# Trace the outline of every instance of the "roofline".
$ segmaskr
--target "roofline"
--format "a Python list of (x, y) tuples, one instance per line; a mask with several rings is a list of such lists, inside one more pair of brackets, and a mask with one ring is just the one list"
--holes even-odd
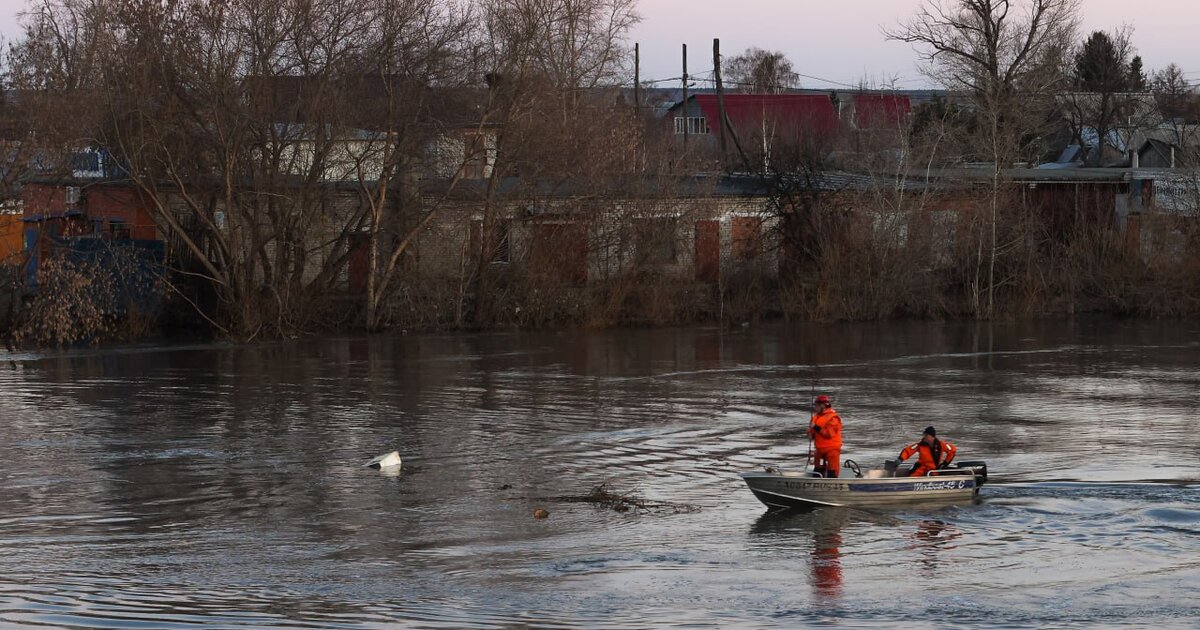
[[(1081, 168), (1059, 169), (1012, 168), (1001, 170), (1001, 180), (1011, 183), (1072, 183), (1121, 184), (1131, 182), (1136, 174), (1141, 174), (1146, 169), (1118, 168)], [(926, 179), (933, 180), (983, 183), (991, 180), (994, 174), (992, 168), (945, 168), (930, 170)]]

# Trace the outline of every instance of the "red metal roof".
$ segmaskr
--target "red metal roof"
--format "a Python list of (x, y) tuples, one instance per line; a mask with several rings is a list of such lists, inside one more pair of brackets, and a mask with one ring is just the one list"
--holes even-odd
[[(798, 94), (730, 94), (724, 96), (725, 110), (733, 129), (741, 135), (754, 134), (767, 125), (772, 135), (783, 135), (815, 133), (820, 134), (833, 134), (838, 128), (838, 116), (829, 97), (824, 95)], [(693, 97), (701, 109), (714, 133), (719, 133), (720, 121), (718, 100), (716, 94), (698, 94)]]
[(884, 94), (855, 94), (853, 97), (855, 126), (861, 129), (886, 127), (895, 129), (912, 111), (911, 101), (907, 96)]

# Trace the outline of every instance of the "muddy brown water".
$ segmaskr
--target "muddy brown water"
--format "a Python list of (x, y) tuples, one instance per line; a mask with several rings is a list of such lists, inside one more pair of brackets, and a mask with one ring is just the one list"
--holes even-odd
[[(924, 323), (623, 331), (329, 339), (253, 346), (155, 346), (0, 356), (0, 624), (12, 626), (136, 628), (227, 627), (793, 627), (824, 623), (863, 625), (1196, 627), (1200, 614), (1200, 323), (1104, 321), (995, 325)], [(832, 395), (846, 423), (845, 457), (872, 464), (892, 456), (930, 423), (959, 447), (961, 458), (987, 460), (993, 478), (978, 502), (942, 508), (871, 511), (831, 508), (769, 516), (735, 474), (740, 469), (803, 464), (805, 407), (814, 388)], [(648, 500), (699, 506), (696, 512), (619, 512), (553, 498), (581, 494), (604, 482)], [(401, 473), (391, 476), (361, 467), (372, 456), (394, 449), (405, 457)]]

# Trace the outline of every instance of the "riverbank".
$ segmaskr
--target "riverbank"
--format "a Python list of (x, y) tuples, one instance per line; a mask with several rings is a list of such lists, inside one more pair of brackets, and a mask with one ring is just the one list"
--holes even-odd
[[(987, 316), (987, 296), (945, 272), (857, 276), (846, 270), (828, 277), (794, 277), (782, 280), (754, 266), (731, 266), (716, 285), (682, 280), (674, 276), (652, 274), (595, 281), (583, 286), (537, 282), (514, 271), (483, 300), (444, 282), (404, 283), (384, 306), (379, 326), (369, 332), (405, 334), (460, 331), (655, 328), (700, 324), (735, 327), (768, 322), (1011, 321), (1099, 316), (1157, 319), (1200, 317), (1200, 280), (1187, 265), (1176, 265), (1156, 275), (1147, 270), (1113, 266), (1084, 275), (1028, 276), (1024, 282), (1006, 282), (996, 294), (991, 316)], [(39, 292), (20, 300), (10, 291), (8, 305), (0, 314), (0, 331), (10, 347), (48, 347), (135, 341), (165, 337), (178, 340), (221, 339), (238, 342), (366, 332), (363, 300), (351, 295), (316, 295), (300, 302), (304, 307), (290, 313), (271, 309), (269, 299), (253, 310), (251, 329), (234, 325), (225, 309), (197, 289), (187, 295), (165, 283), (148, 283), (158, 294), (135, 301), (124, 299), (111, 282), (102, 282), (103, 274), (87, 274), (82, 270), (69, 270), (60, 277), (48, 275)]]

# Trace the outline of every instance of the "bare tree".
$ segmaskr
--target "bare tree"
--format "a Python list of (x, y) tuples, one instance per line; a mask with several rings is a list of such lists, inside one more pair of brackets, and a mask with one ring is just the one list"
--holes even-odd
[(494, 69), (512, 74), (516, 71), (539, 77), (570, 95), (579, 95), (600, 85), (624, 82), (629, 60), (626, 38), (630, 29), (641, 19), (636, 12), (636, 0), (489, 0), (485, 5), (486, 46)]
[(1154, 73), (1151, 82), (1151, 88), (1154, 99), (1164, 123), (1172, 131), (1172, 141), (1183, 154), (1178, 156), (1180, 162), (1193, 166), (1197, 163), (1196, 147), (1197, 143), (1197, 131), (1200, 127), (1200, 97), (1179, 66), (1173, 63)]
[[(344, 273), (347, 261), (364, 233), (370, 254), (367, 326), (377, 327), (379, 306), (389, 293), (398, 262), (419, 229), (433, 217), (420, 204), (414, 174), (430, 138), (438, 132), (444, 89), (461, 84), (471, 21), (460, 3), (447, 0), (409, 0), (365, 3), (346, 0), (235, 0), (219, 3), (70, 0), (43, 0), (27, 18), (27, 35), (17, 48), (21, 80), (37, 93), (88, 106), (80, 129), (65, 144), (101, 146), (118, 158), (129, 181), (153, 203), (153, 216), (175, 252), (177, 278), (199, 279), (217, 299), (215, 307), (196, 305), (210, 321), (237, 337), (305, 328)], [(338, 191), (353, 181), (360, 185), (359, 203), (349, 203)], [(59, 112), (43, 126), (49, 131), (73, 119)]]
[(109, 36), (100, 24), (110, 8), (84, 0), (40, 0), (31, 3), (21, 15), (23, 35), (3, 50), (3, 84), (10, 92), (5, 95), (4, 113), (10, 152), (3, 178), (11, 191), (15, 191), (16, 180), (28, 174), (28, 166), (35, 161), (43, 171), (54, 169), (57, 174), (64, 174), (68, 155), (93, 139), (95, 129), (103, 114), (84, 95), (93, 95), (102, 78), (106, 41)]
[(489, 80), (489, 102), (494, 111), (495, 142), (492, 163), (485, 176), (478, 251), (474, 252), (475, 322), (485, 323), (495, 318), (495, 271), (491, 264), (498, 249), (506, 246), (507, 232), (502, 226), (505, 210), (511, 203), (512, 191), (504, 192), (504, 180), (518, 176), (527, 187), (518, 193), (527, 198), (571, 186), (579, 196), (606, 196), (616, 191), (604, 189), (637, 162), (635, 150), (640, 129), (630, 128), (626, 111), (618, 112), (615, 85), (623, 82), (629, 60), (626, 38), (629, 30), (639, 20), (633, 0), (493, 0), (484, 4), (482, 50), (487, 53), (484, 69)]
[[(376, 87), (377, 97), (370, 103), (358, 103), (359, 113), (370, 120), (361, 125), (369, 130), (355, 149), (353, 174), (367, 206), (367, 238), (366, 326), (373, 331), (382, 327), (386, 315), (384, 307), (396, 285), (402, 259), (410, 252), (417, 236), (435, 220), (464, 173), (456, 167), (446, 192), (430, 204), (424, 202), (419, 181), (423, 148), (465, 124), (487, 125), (493, 110), (489, 102), (482, 111), (473, 111), (463, 102), (455, 112), (455, 94), (471, 102), (471, 94), (462, 94), (470, 79), (470, 44), (474, 14), (468, 6), (434, 0), (407, 0), (382, 4), (378, 9), (375, 31), (364, 48), (363, 67), (369, 71), (367, 81)], [(465, 153), (459, 156), (459, 162), (475, 159)]]
[(926, 62), (926, 72), (949, 88), (969, 92), (979, 122), (977, 138), (981, 153), (993, 164), (986, 236), (979, 244), (972, 300), (977, 317), (990, 318), (995, 316), (997, 280), (995, 267), (1002, 248), (997, 236), (1004, 172), (1015, 162), (1036, 153), (1039, 128), (1050, 118), (1044, 112), (1051, 107), (1051, 96), (1065, 87), (1063, 55), (1073, 40), (1077, 27), (1078, 0), (926, 0), (913, 18), (887, 33), (889, 38), (913, 44)]
[(1165, 119), (1178, 119), (1190, 122), (1200, 120), (1200, 111), (1197, 107), (1197, 97), (1195, 89), (1186, 77), (1186, 73), (1176, 63), (1171, 63), (1166, 67), (1154, 73), (1151, 82), (1151, 88)]
[[(362, 322), (372, 331), (386, 325), (417, 242), (448, 206), (461, 203), (461, 190), (482, 187), (483, 227), (472, 266), (478, 296), (492, 295), (490, 253), (500, 247), (499, 219), (512, 201), (504, 181), (518, 175), (533, 191), (571, 184), (598, 200), (645, 158), (639, 130), (631, 127), (613, 86), (623, 83), (629, 60), (624, 38), (637, 19), (634, 0), (366, 0), (232, 0), (222, 3), (127, 0), (39, 0), (25, 19), (27, 35), (15, 50), (13, 76), (50, 104), (69, 104), (79, 111), (52, 110), (36, 128), (59, 132), (64, 153), (95, 145), (116, 155), (129, 183), (149, 199), (158, 227), (170, 245), (177, 291), (220, 329), (242, 338), (309, 328), (353, 265), (366, 269)], [(485, 319), (486, 296), (477, 301), (476, 319)]]
[(792, 63), (781, 51), (770, 51), (752, 47), (742, 53), (729, 59), (726, 63), (727, 84), (734, 87), (736, 91), (748, 93), (773, 94), (781, 93), (800, 87), (799, 76), (795, 71)]

